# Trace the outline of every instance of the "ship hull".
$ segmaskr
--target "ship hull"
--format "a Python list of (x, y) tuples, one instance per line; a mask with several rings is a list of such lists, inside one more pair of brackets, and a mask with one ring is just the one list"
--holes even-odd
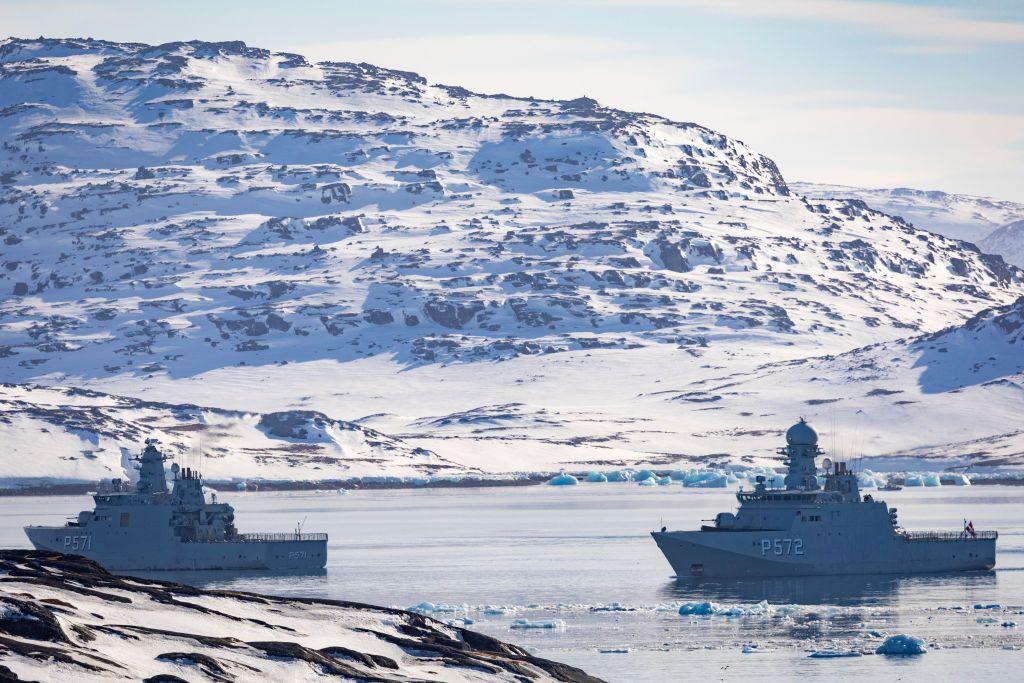
[(24, 529), (35, 549), (85, 556), (111, 571), (224, 570), (249, 570), (297, 571), (322, 569), (326, 564), (327, 551), (326, 540), (295, 540), (184, 542), (171, 538), (135, 537), (78, 527), (53, 527), (31, 526)]
[(993, 569), (995, 563), (995, 539), (965, 539), (907, 540), (893, 533), (882, 540), (860, 540), (855, 537), (802, 535), (779, 531), (737, 531), (733, 532), (665, 531), (651, 534), (678, 577), (700, 576), (722, 578), (789, 576), (824, 576), (866, 574), (939, 573)]

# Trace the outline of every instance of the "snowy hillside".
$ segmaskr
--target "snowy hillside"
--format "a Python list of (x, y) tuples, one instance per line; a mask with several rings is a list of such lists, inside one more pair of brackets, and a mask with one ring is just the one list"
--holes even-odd
[[(1019, 419), (1024, 412), (1024, 297), (1009, 305), (982, 312), (960, 325), (909, 340), (881, 343), (839, 355), (769, 364), (749, 373), (738, 373), (712, 381), (697, 382), (667, 396), (667, 400), (715, 401), (725, 414), (718, 419), (737, 419), (752, 404), (765, 411), (792, 404), (794, 395), (800, 398), (802, 413), (828, 434), (822, 446), (841, 457), (876, 456), (870, 467), (891, 469), (924, 467), (939, 469), (946, 466), (972, 464), (979, 467), (1019, 467), (1024, 464), (1024, 426)], [(768, 428), (774, 423), (756, 415), (747, 417), (748, 429)]]
[[(953, 194), (940, 191), (925, 191), (906, 188), (882, 189), (871, 189), (838, 185), (800, 182), (791, 184), (794, 193), (814, 199), (830, 198), (835, 199), (847, 198), (861, 200), (874, 209), (903, 218), (920, 228), (956, 239), (960, 239), (976, 243), (989, 253), (998, 254), (1019, 266), (1024, 265), (1021, 261), (1013, 261), (1010, 255), (1017, 256), (1024, 247), (1024, 243), (988, 245), (984, 242), (985, 238), (1002, 227), (1012, 222), (1024, 220), (1024, 203), (960, 194)], [(994, 246), (1014, 248), (1017, 252), (1004, 252)]]
[(1006, 261), (1019, 267), (1024, 267), (1024, 218), (1005, 225), (992, 232), (979, 242), (979, 246), (986, 252), (1001, 255)]
[(467, 469), (445, 461), (437, 455), (359, 425), (335, 419), (313, 411), (291, 411), (256, 414), (183, 404), (166, 404), (104, 394), (88, 390), (0, 384), (0, 439), (5, 445), (5, 455), (0, 464), (0, 480), (36, 485), (67, 482), (88, 482), (136, 474), (130, 458), (138, 455), (146, 438), (158, 438), (165, 453), (184, 464), (201, 465), (208, 481), (290, 480), (301, 478), (335, 480), (378, 475), (385, 469), (393, 476), (418, 477), (468, 474)]
[[(466, 468), (500, 472), (557, 467), (738, 457), (750, 450), (747, 441), (699, 435), (730, 432), (708, 404), (644, 400), (669, 381), (675, 386), (752, 370), (769, 360), (795, 360), (939, 330), (1024, 295), (1022, 272), (964, 242), (926, 232), (854, 200), (804, 199), (791, 193), (774, 163), (739, 142), (695, 124), (609, 109), (589, 99), (550, 101), (481, 94), (366, 64), (320, 63), (233, 43), (176, 43), (154, 46), (93, 40), (11, 40), (0, 43), (0, 158), (5, 170), (0, 187), (0, 292), (0, 377), (9, 382), (85, 387), (159, 402), (215, 406), (244, 415), (306, 410), (357, 421)], [(771, 419), (780, 430), (790, 423), (802, 402), (794, 395)], [(415, 456), (401, 449), (394, 468), (423, 472)], [(252, 430), (248, 417), (230, 418), (239, 430)], [(296, 478), (322, 476), (295, 463)], [(775, 447), (760, 436), (758, 451)]]
[(233, 591), (204, 590), (177, 583), (114, 576), (85, 558), (30, 551), (4, 550), (0, 552), (0, 569), (6, 577), (0, 592), (0, 675), (4, 680), (81, 681), (130, 680), (165, 681), (205, 680), (220, 681), (304, 681), (321, 679), (375, 681), (518, 681), (596, 683), (600, 681), (576, 668), (530, 655), (523, 649), (491, 637), (405, 611), (350, 602), (302, 598), (292, 599)]

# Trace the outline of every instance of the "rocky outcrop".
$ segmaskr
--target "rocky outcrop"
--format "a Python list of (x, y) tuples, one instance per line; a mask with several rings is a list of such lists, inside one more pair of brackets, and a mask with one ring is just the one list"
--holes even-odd
[(220, 681), (254, 681), (317, 677), (367, 681), (430, 680), (443, 666), (445, 680), (558, 681), (569, 683), (600, 683), (580, 669), (533, 656), (524, 649), (456, 626), (449, 626), (412, 612), (344, 601), (309, 598), (289, 599), (243, 592), (204, 590), (169, 582), (112, 575), (93, 562), (80, 557), (33, 551), (0, 550), (0, 670), (5, 680), (19, 680), (18, 671), (47, 680), (74, 678), (168, 681), (202, 678)]

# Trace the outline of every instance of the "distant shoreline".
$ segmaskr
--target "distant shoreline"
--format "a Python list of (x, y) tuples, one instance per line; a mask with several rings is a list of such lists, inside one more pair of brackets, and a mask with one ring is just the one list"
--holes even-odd
[[(553, 474), (537, 474), (516, 478), (502, 478), (488, 479), (470, 478), (459, 480), (441, 480), (419, 483), (404, 481), (327, 480), (323, 481), (290, 480), (247, 482), (245, 488), (238, 488), (240, 482), (204, 481), (205, 486), (220, 492), (300, 491), (347, 490), (470, 488), (526, 486), (544, 484)], [(0, 488), (0, 497), (85, 495), (96, 491), (96, 482)]]
[[(469, 478), (457, 480), (438, 480), (418, 483), (411, 481), (367, 481), (356, 479), (315, 481), (293, 480), (247, 482), (244, 489), (238, 489), (239, 482), (207, 481), (206, 486), (219, 492), (236, 492), (288, 491), (371, 490), (439, 489), (458, 488), (519, 487), (542, 485), (555, 475), (549, 473), (535, 473), (514, 478)], [(89, 494), (96, 491), (96, 482), (0, 488), (0, 497), (60, 496)], [(1010, 477), (994, 477), (972, 480), (971, 485), (978, 486), (1002, 485), (1009, 486), (1024, 486), (1024, 478)], [(586, 473), (570, 473), (585, 480)], [(873, 489), (864, 489), (868, 494)], [(947, 486), (943, 488), (962, 488)]]

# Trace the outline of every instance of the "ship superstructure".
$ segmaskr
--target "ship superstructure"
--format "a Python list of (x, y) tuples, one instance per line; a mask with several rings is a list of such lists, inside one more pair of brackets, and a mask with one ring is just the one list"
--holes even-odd
[(712, 523), (694, 531), (656, 531), (651, 534), (678, 576), (731, 577), (943, 572), (991, 569), (995, 564), (996, 531), (975, 532), (972, 526), (961, 531), (910, 532), (899, 526), (896, 509), (870, 495), (861, 495), (856, 474), (842, 462), (827, 462), (824, 475), (820, 477), (816, 459), (821, 454), (817, 433), (802, 419), (786, 432), (787, 446), (779, 451), (787, 468), (783, 489), (771, 489), (760, 476), (753, 491), (739, 491), (737, 512), (720, 512)]
[(201, 474), (192, 468), (171, 467), (173, 477), (169, 491), (165, 467), (168, 458), (161, 453), (154, 440), (148, 440), (138, 462), (139, 478), (135, 487), (120, 479), (111, 480), (108, 491), (94, 494), (95, 509), (80, 512), (77, 518), (61, 526), (26, 526), (25, 531), (35, 548), (85, 556), (112, 570), (315, 569), (326, 566), (327, 533), (239, 533), (236, 528), (234, 510), (231, 505), (216, 501), (216, 494), (205, 492)]

